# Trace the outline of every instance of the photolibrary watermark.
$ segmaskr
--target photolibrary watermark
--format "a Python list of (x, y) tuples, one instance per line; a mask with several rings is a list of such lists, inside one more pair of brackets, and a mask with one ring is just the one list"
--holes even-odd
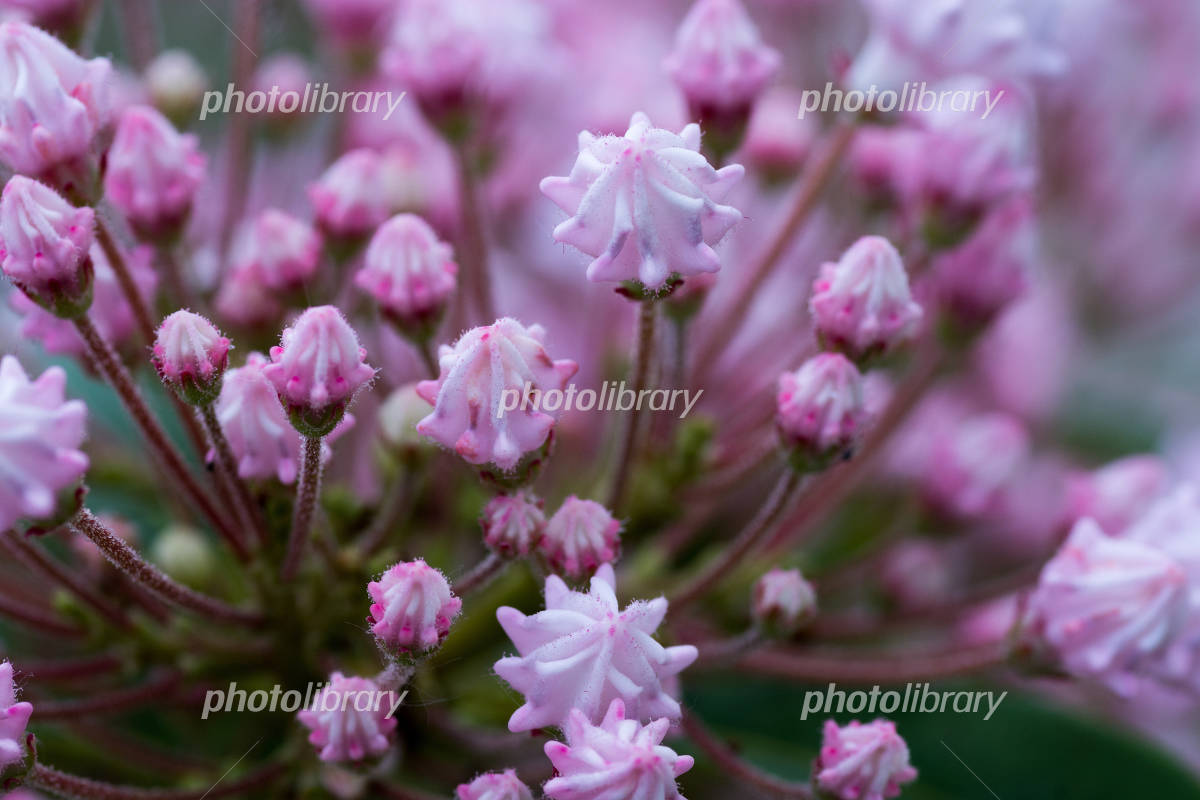
[(824, 89), (807, 89), (802, 92), (798, 118), (803, 119), (807, 113), (818, 112), (900, 112), (943, 112), (976, 113), (982, 109), (981, 120), (987, 118), (1005, 94), (1005, 90), (959, 88), (939, 90), (929, 89), (926, 82), (905, 82), (900, 90), (889, 89), (881, 90), (873, 84), (865, 90), (835, 88), (833, 82), (827, 82)]
[(983, 720), (988, 722), (1009, 692), (975, 691), (961, 690), (935, 691), (930, 683), (907, 683), (902, 691), (896, 689), (884, 691), (877, 684), (869, 690), (839, 690), (836, 683), (830, 683), (825, 690), (806, 690), (801, 720), (807, 719), (810, 714), (827, 715), (833, 713), (867, 714), (880, 713), (960, 713), (979, 714), (987, 705)]
[(303, 708), (315, 712), (349, 711), (374, 712), (388, 708), (387, 718), (392, 718), (408, 694), (407, 689), (399, 694), (390, 690), (353, 690), (339, 691), (330, 687), (329, 683), (309, 683), (304, 693), (297, 689), (287, 690), (277, 684), (270, 689), (245, 690), (237, 688), (237, 682), (231, 682), (227, 690), (207, 690), (200, 719), (207, 720), (212, 713), (248, 712), (253, 713), (294, 713)]
[(627, 387), (625, 382), (604, 381), (599, 390), (587, 389), (579, 391), (573, 383), (564, 390), (553, 389), (544, 391), (534, 388), (528, 380), (522, 389), (509, 388), (502, 390), (497, 415), (501, 419), (508, 413), (514, 411), (543, 411), (547, 412), (572, 411), (629, 411), (647, 409), (651, 411), (674, 411), (681, 407), (680, 419), (685, 419), (702, 395), (704, 390), (664, 389), (635, 389)]
[(198, 119), (203, 120), (210, 114), (247, 113), (289, 114), (296, 113), (344, 113), (348, 110), (359, 114), (383, 114), (383, 119), (388, 120), (406, 96), (406, 92), (356, 90), (352, 91), (334, 91), (328, 83), (306, 83), (303, 91), (293, 90), (281, 91), (279, 86), (272, 86), (270, 90), (241, 91), (235, 88), (235, 84), (230, 82), (225, 90), (208, 90), (204, 94)]

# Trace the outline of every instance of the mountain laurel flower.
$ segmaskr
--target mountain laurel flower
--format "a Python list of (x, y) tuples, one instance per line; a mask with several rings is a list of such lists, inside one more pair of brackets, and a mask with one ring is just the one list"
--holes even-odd
[(581, 709), (571, 709), (564, 728), (566, 742), (549, 741), (544, 748), (555, 769), (556, 776), (544, 785), (544, 794), (552, 800), (609, 800), (615, 798), (634, 800), (687, 800), (679, 792), (676, 779), (693, 767), (694, 760), (691, 756), (681, 755), (661, 743), (670, 729), (670, 721), (663, 717), (643, 726), (636, 718), (626, 718), (625, 704), (619, 699), (613, 699), (600, 723), (595, 725)]
[(162, 380), (186, 402), (193, 405), (207, 405), (217, 398), (222, 389), (222, 377), (226, 368), (231, 344), (209, 320), (188, 310), (179, 310), (168, 316), (160, 325), (152, 350), (152, 360)]
[(456, 800), (534, 800), (531, 791), (517, 776), (514, 770), (509, 769), (503, 772), (482, 774), (468, 784), (461, 784), (456, 789)]
[(1170, 478), (1167, 466), (1160, 457), (1150, 455), (1124, 457), (1091, 472), (1082, 472), (1072, 476), (1067, 483), (1067, 511), (1071, 522), (1087, 517), (1095, 520), (1102, 530), (1111, 535), (1118, 535), (1150, 509), (1155, 500), (1162, 496), (1169, 486)]
[(333, 672), (329, 682), (313, 700), (310, 707), (298, 712), (297, 717), (301, 723), (310, 729), (309, 742), (317, 748), (321, 760), (329, 763), (358, 762), (384, 754), (390, 747), (390, 740), (398, 722), (390, 715), (395, 701), (393, 692), (385, 691), (370, 678), (348, 677), (339, 672)]
[(14, 355), (5, 355), (0, 362), (0, 467), (0, 530), (7, 529), (19, 519), (47, 520), (60, 508), (60, 492), (74, 489), (88, 468), (88, 458), (80, 449), (86, 434), (86, 407), (82, 401), (65, 399), (66, 374), (60, 367), (50, 367), (32, 382)]
[(662, 289), (673, 276), (683, 278), (720, 269), (720, 259), (712, 248), (743, 216), (735, 207), (719, 204), (745, 172), (740, 164), (714, 169), (700, 152), (700, 127), (692, 123), (677, 134), (653, 126), (646, 114), (635, 112), (625, 135), (596, 136), (584, 130), (579, 136), (579, 155), (568, 177), (546, 177), (540, 184), (541, 191), (571, 217), (554, 229), (554, 238), (594, 258), (586, 271), (589, 281), (637, 282), (650, 292)]
[(758, 579), (753, 591), (752, 613), (755, 623), (772, 635), (790, 636), (813, 619), (817, 612), (817, 599), (815, 589), (802, 575), (798, 569), (785, 570), (776, 568), (771, 570)]
[(273, 347), (270, 352), (272, 361), (262, 372), (273, 384), (293, 424), (306, 438), (328, 435), (342, 419), (355, 394), (374, 379), (375, 369), (365, 363), (365, 350), (361, 348), (356, 334), (335, 306), (318, 306), (307, 309), (282, 334), (280, 346)]
[(118, 122), (113, 142), (108, 152), (104, 182), (106, 196), (125, 217), (138, 235), (149, 240), (169, 240), (178, 236), (191, 211), (193, 200), (204, 176), (206, 159), (199, 149), (196, 137), (191, 134), (180, 134), (160, 112), (148, 106), (133, 106), (123, 112)]
[(669, 681), (697, 658), (698, 650), (689, 644), (664, 648), (652, 637), (669, 608), (666, 598), (634, 602), (621, 611), (615, 592), (615, 575), (611, 565), (605, 564), (592, 576), (588, 593), (572, 591), (558, 576), (550, 575), (545, 582), (545, 610), (530, 617), (509, 606), (497, 610), (497, 619), (518, 650), (519, 656), (501, 658), (494, 666), (497, 674), (525, 696), (525, 702), (509, 719), (509, 730), (516, 732), (563, 725), (575, 709), (586, 720), (599, 721), (614, 700), (622, 700), (634, 719), (680, 718), (681, 706), (668, 690)]
[(314, 208), (318, 226), (328, 237), (345, 242), (357, 241), (366, 237), (387, 219), (394, 210), (388, 193), (379, 190), (380, 176), (384, 169), (384, 156), (366, 147), (347, 152), (330, 165), (318, 179), (308, 187), (308, 196)]
[(487, 546), (501, 556), (509, 558), (527, 555), (540, 543), (545, 534), (546, 524), (542, 499), (527, 489), (519, 489), (511, 493), (500, 494), (493, 498), (485, 507), (480, 521)]
[(902, 343), (912, 338), (922, 317), (922, 308), (912, 299), (907, 275), (899, 254), (889, 241), (879, 236), (864, 236), (854, 243), (837, 262), (825, 263), (813, 285), (813, 293), (809, 304), (819, 338), (825, 347), (840, 350), (857, 363), (893, 351)]
[(972, 416), (958, 423), (939, 428), (932, 443), (930, 461), (924, 473), (924, 494), (929, 502), (944, 513), (967, 519), (994, 516), (1003, 511), (1006, 494), (1030, 456), (1030, 439), (1024, 425), (1015, 417), (999, 412)]
[(355, 277), (356, 286), (372, 297), (379, 306), (383, 316), (405, 335), (419, 341), (427, 340), (434, 332), (457, 285), (457, 268), (449, 245), (441, 241), (425, 221), (414, 214), (400, 214), (387, 221), (374, 234), (364, 256), (364, 264)]
[(29, 702), (17, 702), (13, 667), (9, 661), (0, 662), (0, 771), (24, 760), (26, 728), (34, 707)]
[(571, 360), (552, 360), (544, 348), (545, 331), (538, 325), (526, 327), (513, 318), (501, 318), (493, 324), (466, 331), (452, 347), (443, 345), (439, 353), (440, 374), (438, 379), (418, 383), (418, 393), (435, 408), (416, 428), (420, 433), (452, 449), (471, 465), (494, 465), (503, 472), (513, 472), (524, 457), (547, 444), (557, 416), (538, 410), (532, 402), (527, 409), (506, 410), (506, 392), (525, 399), (527, 387), (540, 393), (563, 389), (579, 367)]
[(302, 289), (306, 281), (313, 277), (320, 264), (322, 252), (321, 238), (312, 226), (279, 209), (269, 208), (258, 214), (250, 225), (241, 232), (232, 255), (232, 272), (245, 275), (262, 286), (276, 292)]
[(110, 115), (109, 87), (112, 77), (112, 64), (105, 58), (85, 60), (52, 36), (30, 25), (18, 22), (2, 22), (0, 26), (0, 161), (16, 172), (33, 176), (42, 175), (64, 163), (89, 157), (98, 132), (108, 124)]
[(751, 107), (778, 71), (781, 59), (778, 52), (764, 43), (757, 29), (740, 0), (697, 0), (684, 19), (676, 34), (673, 52), (666, 57), (664, 67), (684, 94), (693, 118), (706, 119), (716, 112), (735, 112), (745, 120)]
[(75, 208), (54, 190), (34, 180), (18, 175), (9, 179), (0, 196), (0, 268), (13, 284), (39, 305), (59, 317), (68, 318), (78, 317), (87, 311), (92, 301), (94, 269), (89, 253), (94, 237), (94, 211), (89, 207)]
[(463, 601), (453, 595), (448, 581), (440, 571), (427, 565), (421, 558), (413, 561), (397, 563), (384, 572), (380, 579), (368, 583), (368, 593), (372, 602), (370, 609), (372, 631), (384, 646), (410, 655), (421, 655), (437, 647), (448, 633), (453, 621), (461, 611)]
[(621, 525), (603, 505), (591, 500), (582, 500), (571, 494), (563, 503), (546, 525), (545, 535), (538, 547), (555, 572), (576, 578), (589, 574), (602, 564), (615, 561), (619, 550)]
[(902, 784), (910, 782), (916, 778), (918, 772), (910, 765), (908, 747), (892, 722), (880, 719), (867, 724), (851, 721), (848, 725), (840, 727), (831, 719), (825, 723), (822, 745), (814, 769), (817, 789), (839, 800), (883, 800), (899, 796)]
[(1128, 695), (1136, 689), (1139, 671), (1158, 666), (1166, 649), (1186, 622), (1189, 607), (1188, 580), (1184, 568), (1166, 552), (1137, 540), (1108, 537), (1093, 520), (1079, 520), (1059, 552), (1046, 564), (1029, 599), (1024, 628), (1035, 644), (1049, 649), (1064, 669), (1076, 676), (1099, 679), (1119, 693)]
[(809, 359), (796, 372), (785, 372), (779, 379), (776, 422), (783, 444), (789, 449), (794, 467), (803, 471), (824, 469), (831, 462), (849, 455), (867, 424), (862, 377), (855, 365), (839, 353), (821, 353)]

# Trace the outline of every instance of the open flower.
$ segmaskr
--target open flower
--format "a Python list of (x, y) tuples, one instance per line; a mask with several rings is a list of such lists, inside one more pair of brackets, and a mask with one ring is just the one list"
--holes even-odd
[(915, 779), (918, 772), (909, 764), (909, 749), (892, 722), (880, 719), (867, 724), (852, 721), (841, 728), (832, 719), (825, 723), (822, 746), (815, 768), (816, 784), (820, 789), (841, 800), (883, 800), (899, 796), (901, 785)]
[(5, 661), (0, 664), (0, 771), (9, 766), (24, 760), (25, 730), (34, 707), (29, 702), (17, 702), (13, 674), (13, 668), (11, 662)]
[(545, 580), (545, 610), (530, 617), (511, 607), (498, 608), (497, 619), (521, 655), (503, 658), (495, 664), (496, 673), (524, 695), (526, 702), (510, 717), (509, 728), (514, 732), (564, 724), (574, 708), (589, 720), (599, 720), (613, 700), (623, 700), (633, 719), (679, 718), (681, 711), (678, 701), (668, 693), (665, 683), (695, 660), (699, 651), (689, 644), (665, 648), (652, 637), (668, 610), (666, 598), (633, 602), (622, 611), (617, 601), (613, 568), (605, 563), (596, 571), (587, 593), (571, 591), (559, 577), (552, 575)]
[(626, 718), (625, 704), (619, 699), (613, 699), (599, 725), (594, 723), (579, 709), (572, 709), (563, 728), (567, 742), (548, 742), (544, 749), (555, 768), (556, 776), (544, 785), (545, 795), (553, 800), (607, 800), (619, 798), (634, 800), (686, 800), (678, 791), (676, 779), (693, 767), (694, 759), (661, 744), (670, 727), (670, 720), (661, 718), (642, 726), (636, 718)]
[(714, 169), (700, 152), (700, 126), (689, 124), (678, 134), (653, 126), (645, 113), (635, 113), (624, 136), (597, 136), (585, 131), (579, 135), (579, 154), (569, 176), (544, 178), (540, 190), (571, 217), (554, 229), (554, 237), (594, 258), (586, 271), (589, 281), (639, 282), (651, 291), (663, 288), (672, 276), (685, 277), (719, 270), (721, 261), (712, 248), (743, 216), (735, 207), (719, 204), (745, 171), (739, 164)]
[(462, 600), (454, 596), (444, 574), (427, 565), (422, 558), (413, 561), (397, 563), (387, 570), (378, 581), (368, 583), (368, 592), (372, 601), (370, 608), (373, 632), (384, 645), (407, 653), (422, 654), (436, 647), (447, 634), (454, 619), (461, 612)]
[(371, 679), (360, 677), (345, 677), (341, 672), (333, 672), (329, 682), (316, 697), (309, 708), (299, 711), (297, 715), (300, 722), (310, 729), (309, 742), (317, 748), (321, 760), (327, 762), (358, 762), (384, 754), (390, 746), (390, 738), (398, 722), (390, 715), (395, 701), (393, 692), (383, 690)]

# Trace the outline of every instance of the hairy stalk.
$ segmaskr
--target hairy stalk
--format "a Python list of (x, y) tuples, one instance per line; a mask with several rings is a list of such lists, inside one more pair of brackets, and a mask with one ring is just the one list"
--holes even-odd
[(146, 301), (141, 294), (133, 278), (124, 254), (113, 236), (109, 224), (98, 214), (96, 220), (96, 237), (116, 277), (123, 294), (132, 311), (138, 331), (147, 344), (153, 343), (155, 336), (155, 326), (152, 315)]
[(93, 692), (84, 698), (64, 700), (42, 701), (37, 703), (37, 718), (39, 722), (72, 719), (85, 715), (92, 716), (122, 713), (145, 705), (148, 701), (161, 699), (170, 695), (179, 687), (180, 673), (173, 671), (166, 671), (155, 675), (141, 685), (119, 689)]
[(454, 147), (459, 175), (462, 232), (458, 250), (459, 259), (481, 324), (488, 324), (495, 319), (486, 247), (486, 238), (482, 210), (479, 203), (477, 183), (465, 143)]
[(37, 662), (23, 659), (17, 671), (19, 676), (35, 679), (41, 684), (50, 681), (67, 681), (78, 678), (92, 678), (97, 675), (120, 670), (125, 661), (121, 656), (109, 653), (61, 658), (53, 660)]
[(689, 712), (684, 714), (681, 723), (683, 729), (689, 738), (729, 775), (744, 781), (773, 797), (800, 800), (812, 800), (815, 796), (809, 784), (789, 782), (774, 776), (748, 763), (704, 725), (695, 714)]
[(469, 593), (483, 588), (503, 571), (510, 562), (493, 552), (489, 552), (480, 562), (459, 578), (455, 582), (452, 588), (455, 595), (462, 597)]
[(0, 615), (21, 623), (43, 634), (52, 636), (79, 637), (86, 633), (83, 629), (63, 620), (51, 611), (0, 594)]
[(894, 684), (920, 680), (943, 679), (988, 669), (1005, 663), (1009, 656), (1009, 644), (1006, 640), (970, 647), (956, 647), (943, 651), (930, 653), (847, 651), (840, 653), (825, 651), (816, 653), (782, 649), (762, 649), (742, 656), (737, 665), (739, 671), (809, 682), (835, 681), (841, 683), (866, 685), (889, 683)]
[(83, 508), (69, 525), (71, 529), (85, 536), (92, 541), (115, 567), (147, 589), (163, 599), (180, 607), (194, 612), (214, 622), (232, 622), (254, 624), (262, 622), (262, 616), (257, 612), (242, 610), (176, 582), (155, 566), (144, 560), (136, 550), (113, 533), (88, 510)]
[(213, 404), (209, 403), (199, 407), (200, 415), (216, 456), (218, 470), (224, 477), (225, 482), (244, 524), (252, 530), (260, 546), (265, 546), (268, 541), (267, 527), (260, 510), (244, 480), (238, 475), (237, 462), (229, 443), (217, 418)]
[(124, 611), (113, 604), (86, 581), (12, 530), (8, 530), (1, 537), (8, 551), (31, 571), (63, 586), (85, 604), (89, 606), (102, 617), (117, 627), (123, 629), (129, 629), (133, 626)]
[(84, 341), (91, 359), (97, 371), (105, 377), (114, 389), (164, 467), (191, 501), (213, 525), (241, 560), (247, 560), (248, 552), (238, 535), (188, 468), (160, 425), (144, 402), (129, 373), (87, 315), (73, 321)]
[(657, 301), (643, 300), (639, 306), (636, 360), (633, 375), (634, 391), (639, 395), (639, 400), (630, 412), (617, 461), (617, 471), (608, 501), (608, 507), (615, 514), (621, 513), (634, 465), (638, 456), (641, 421), (641, 409), (640, 394), (647, 386), (655, 348), (658, 312)]
[(777, 523), (783, 515), (793, 495), (804, 480), (804, 475), (789, 467), (778, 481), (769, 497), (759, 511), (727, 548), (697, 576), (670, 597), (670, 611), (675, 612), (691, 603), (707, 592), (740, 563), (759, 543), (773, 532)]
[(84, 778), (60, 771), (42, 763), (37, 763), (25, 778), (26, 785), (53, 793), (60, 796), (82, 800), (209, 800), (213, 798), (237, 796), (264, 796), (251, 790), (260, 790), (269, 785), (286, 772), (288, 768), (285, 764), (270, 764), (236, 780), (227, 781), (220, 780), (207, 790), (154, 789), (116, 785)]
[(303, 553), (311, 532), (314, 511), (320, 493), (322, 472), (321, 455), (321, 437), (305, 437), (302, 456), (302, 465), (292, 525), (282, 570), (283, 580), (290, 580), (294, 578), (301, 562)]

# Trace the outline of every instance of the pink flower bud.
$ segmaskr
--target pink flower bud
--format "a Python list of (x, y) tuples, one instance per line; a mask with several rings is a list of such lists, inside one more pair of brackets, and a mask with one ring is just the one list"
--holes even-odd
[[(509, 729), (514, 732), (561, 725), (577, 712), (586, 720), (599, 720), (614, 699), (624, 701), (633, 719), (680, 718), (681, 708), (665, 684), (695, 660), (699, 651), (689, 644), (664, 648), (653, 637), (669, 607), (665, 598), (634, 602), (621, 611), (615, 592), (615, 577), (611, 564), (599, 567), (586, 594), (570, 590), (559, 577), (552, 575), (545, 582), (545, 610), (530, 617), (511, 607), (498, 608), (497, 619), (518, 650), (519, 656), (502, 658), (494, 665), (497, 674), (525, 696), (526, 702), (509, 719)], [(590, 653), (586, 659), (578, 657), (580, 653)]]
[(25, 757), (26, 728), (34, 707), (29, 702), (17, 702), (12, 663), (5, 661), (0, 663), (0, 770), (23, 761)]
[(456, 287), (457, 266), (453, 260), (451, 247), (440, 240), (425, 221), (413, 214), (401, 214), (390, 219), (377, 230), (366, 250), (363, 268), (355, 275), (355, 285), (375, 299), (385, 317), (407, 336), (423, 341), (433, 334)]
[(822, 746), (814, 770), (817, 788), (840, 800), (883, 800), (899, 796), (902, 784), (910, 782), (916, 778), (918, 772), (910, 765), (908, 746), (896, 731), (894, 723), (880, 719), (867, 724), (853, 721), (841, 728), (831, 719), (825, 723)]
[(113, 143), (108, 153), (105, 186), (106, 195), (141, 237), (152, 239), (169, 238), (178, 234), (190, 213), (194, 196), (203, 178), (206, 162), (194, 135), (178, 133), (161, 113), (147, 106), (133, 106), (123, 112), (118, 123)]
[(1150, 508), (1153, 502), (1164, 494), (1169, 484), (1169, 474), (1166, 466), (1158, 456), (1144, 455), (1120, 459), (1092, 472), (1078, 473), (1070, 478), (1067, 488), (1068, 514), (1071, 522), (1087, 517), (1092, 519), (1109, 535), (1118, 535)]
[(831, 461), (847, 455), (862, 433), (867, 421), (864, 405), (863, 380), (855, 365), (839, 353), (822, 353), (810, 359), (795, 372), (781, 374), (777, 399), (777, 426), (785, 445), (792, 450), (794, 464), (800, 469), (821, 469)]
[(0, 438), (0, 530), (6, 529), (22, 518), (44, 520), (54, 515), (60, 504), (60, 491), (74, 489), (88, 468), (88, 458), (80, 449), (86, 434), (86, 406), (79, 400), (65, 400), (66, 373), (59, 367), (50, 367), (32, 382), (15, 357), (7, 354), (0, 362), (0, 431), (5, 432)]
[(990, 324), (997, 314), (1024, 293), (1027, 283), (1027, 275), (1034, 253), (1032, 210), (1024, 200), (1017, 200), (991, 212), (964, 243), (936, 257), (930, 267), (933, 278), (934, 290), (940, 303), (958, 324), (969, 330), (976, 330)]
[(261, 327), (279, 319), (284, 314), (284, 307), (277, 290), (273, 290), (266, 286), (261, 276), (254, 270), (234, 269), (221, 281), (215, 301), (215, 306), (220, 318), (236, 325), (252, 327)]
[(571, 494), (547, 523), (545, 536), (538, 547), (555, 572), (578, 578), (590, 573), (602, 564), (615, 561), (619, 550), (621, 525), (602, 504), (589, 500), (582, 500)]
[(232, 256), (232, 269), (234, 273), (249, 276), (260, 285), (274, 291), (290, 291), (300, 289), (317, 271), (321, 257), (321, 238), (310, 225), (280, 210), (272, 208), (261, 212), (240, 236)]
[(441, 372), (437, 381), (423, 381), (417, 386), (420, 394), (435, 410), (417, 425), (417, 431), (455, 451), (469, 463), (478, 465), (493, 464), (505, 473), (515, 470), (523, 457), (545, 446), (557, 417), (539, 410), (531, 403), (523, 409), (509, 401), (527, 399), (527, 391), (562, 391), (579, 367), (571, 360), (552, 361), (543, 346), (544, 330), (537, 324), (527, 328), (512, 318), (502, 318), (491, 325), (474, 328), (463, 334), (453, 347), (442, 346), (439, 357)]
[(365, 363), (365, 350), (360, 347), (356, 334), (335, 306), (310, 307), (282, 334), (281, 345), (270, 350), (272, 362), (262, 372), (273, 384), (294, 426), (305, 436), (325, 436), (336, 427), (356, 393), (373, 379), (376, 370)]
[(485, 544), (495, 552), (504, 557), (513, 557), (526, 555), (540, 543), (545, 533), (546, 521), (543, 510), (544, 502), (530, 491), (521, 489), (509, 494), (499, 494), (485, 506), (480, 522), (483, 529)]
[(766, 91), (755, 105), (746, 130), (743, 152), (748, 164), (762, 172), (770, 182), (780, 182), (795, 174), (809, 157), (816, 135), (815, 127), (809, 120), (797, 120), (797, 111), (802, 101), (802, 92), (791, 88), (778, 87)]
[(170, 314), (159, 327), (153, 347), (152, 358), (162, 380), (184, 400), (193, 405), (206, 405), (216, 399), (221, 390), (221, 379), (227, 365), (227, 355), (232, 345), (208, 319), (189, 311), (181, 310)]
[(672, 276), (684, 277), (719, 270), (721, 261), (712, 248), (743, 216), (735, 207), (718, 204), (745, 172), (740, 165), (728, 165), (716, 171), (700, 153), (700, 128), (692, 123), (677, 134), (653, 126), (645, 113), (637, 112), (624, 136), (596, 136), (585, 131), (578, 136), (580, 153), (569, 176), (544, 178), (540, 190), (571, 217), (554, 229), (554, 239), (573, 246), (594, 258), (586, 272), (590, 281), (639, 282), (652, 292), (663, 288)]
[(367, 236), (395, 210), (389, 194), (378, 189), (384, 158), (373, 150), (362, 148), (347, 152), (331, 165), (308, 189), (309, 198), (315, 210), (318, 224), (327, 235), (343, 239), (358, 239)]
[(824, 264), (814, 284), (809, 306), (815, 320), (817, 333), (824, 346), (840, 350), (857, 362), (890, 352), (912, 337), (922, 316), (921, 307), (912, 299), (906, 272), (898, 252), (885, 238), (867, 235), (854, 243), (837, 262)]
[(739, 0), (696, 0), (677, 31), (673, 52), (665, 59), (665, 68), (683, 92), (694, 117), (706, 117), (708, 111), (739, 111), (743, 117), (779, 69), (780, 57), (777, 51), (764, 44), (757, 28)]
[(924, 476), (924, 489), (927, 499), (937, 508), (945, 513), (964, 518), (995, 516), (1003, 510), (1004, 496), (1029, 457), (1030, 444), (1028, 434), (1019, 420), (1004, 414), (996, 413), (973, 416), (960, 423), (938, 428)]
[(462, 601), (453, 595), (448, 581), (441, 572), (427, 565), (423, 559), (397, 563), (387, 570), (378, 581), (368, 583), (368, 592), (372, 602), (370, 609), (372, 631), (385, 646), (403, 653), (419, 655), (436, 648), (448, 633), (452, 623), (461, 611)]
[(0, 160), (16, 172), (37, 176), (65, 162), (88, 156), (98, 131), (108, 123), (110, 113), (108, 91), (112, 73), (111, 63), (103, 58), (84, 60), (52, 36), (27, 24), (8, 22), (0, 24)]
[(773, 634), (787, 636), (798, 630), (813, 619), (817, 612), (817, 599), (815, 590), (797, 569), (785, 570), (776, 568), (769, 571), (759, 579), (754, 588), (752, 610), (755, 622)]
[(327, 762), (358, 762), (384, 754), (390, 748), (390, 740), (398, 722), (391, 716), (396, 694), (382, 689), (371, 679), (359, 677), (345, 677), (341, 672), (333, 672), (329, 682), (316, 697), (309, 708), (299, 711), (297, 715), (300, 722), (310, 729), (309, 742), (317, 748), (321, 760)]
[(1067, 671), (1079, 676), (1094, 677), (1125, 694), (1135, 686), (1137, 672), (1156, 665), (1167, 647), (1186, 622), (1189, 606), (1187, 577), (1183, 568), (1169, 555), (1142, 542), (1107, 537), (1090, 518), (1078, 521), (1065, 544), (1043, 569), (1036, 588), (1029, 599), (1024, 628), (1037, 644), (1048, 647)]
[[(302, 97), (312, 81), (312, 71), (307, 61), (298, 55), (286, 53), (270, 55), (261, 61), (253, 77), (255, 90), (280, 97), (293, 91), (297, 97)], [(290, 110), (284, 110), (281, 103), (277, 103), (267, 112), (272, 122), (281, 123), (290, 118), (301, 116), (299, 106)]]
[(514, 770), (509, 769), (501, 773), (484, 773), (470, 783), (459, 785), (456, 790), (456, 800), (533, 800), (530, 790), (517, 776)]
[(694, 758), (680, 754), (661, 744), (670, 729), (670, 721), (663, 717), (643, 726), (636, 718), (625, 718), (625, 704), (619, 699), (613, 699), (600, 724), (592, 724), (588, 716), (579, 709), (572, 709), (563, 728), (567, 743), (552, 741), (543, 746), (557, 775), (544, 785), (544, 793), (552, 800), (608, 800), (612, 798), (654, 798), (658, 800), (685, 800), (678, 790), (676, 779), (693, 767)]
[(8, 278), (33, 301), (57, 316), (68, 318), (84, 314), (92, 302), (93, 266), (88, 254), (93, 240), (94, 213), (91, 208), (74, 208), (56, 192), (42, 184), (23, 176), (14, 176), (7, 183), (0, 198), (0, 267)]

